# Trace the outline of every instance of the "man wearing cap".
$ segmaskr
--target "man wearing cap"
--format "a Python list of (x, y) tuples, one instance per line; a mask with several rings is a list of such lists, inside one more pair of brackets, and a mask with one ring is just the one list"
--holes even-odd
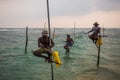
[[(51, 40), (51, 44), (50, 41), (50, 37), (49, 39), (47, 30), (43, 30), (42, 33), (42, 37), (38, 38), (38, 45), (39, 49), (34, 51), (33, 52), (34, 55), (38, 57), (42, 57), (46, 59), (45, 60), (49, 62), (51, 53), (50, 54), (51, 50), (51, 49), (54, 45), (54, 43), (52, 39)], [(43, 54), (47, 54), (49, 56), (41, 55)]]
[(100, 25), (96, 22), (92, 25), (94, 25), (90, 31), (88, 31), (88, 33), (93, 32), (90, 36), (89, 34), (89, 38), (93, 40), (93, 41), (95, 44), (98, 38), (98, 34), (100, 33), (100, 27), (97, 25)]

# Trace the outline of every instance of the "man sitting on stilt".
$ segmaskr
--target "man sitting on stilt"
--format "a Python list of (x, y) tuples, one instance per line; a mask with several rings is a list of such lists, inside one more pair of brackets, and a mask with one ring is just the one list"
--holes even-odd
[[(33, 56), (34, 55), (38, 57), (41, 57), (46, 58), (44, 59), (49, 62), (52, 60), (50, 58), (52, 50), (51, 52), (51, 48), (55, 45), (52, 39), (49, 38), (47, 30), (43, 30), (42, 33), (42, 37), (38, 38), (38, 45), (39, 49), (31, 52), (33, 52)], [(50, 45), (50, 41), (51, 39), (51, 43)], [(47, 55), (48, 56), (45, 55), (46, 53)]]
[(93, 32), (90, 36), (89, 34), (89, 38), (92, 39), (95, 44), (96, 44), (100, 31), (100, 27), (97, 25), (100, 25), (96, 22), (92, 25), (94, 25), (90, 31), (88, 31), (88, 33)]

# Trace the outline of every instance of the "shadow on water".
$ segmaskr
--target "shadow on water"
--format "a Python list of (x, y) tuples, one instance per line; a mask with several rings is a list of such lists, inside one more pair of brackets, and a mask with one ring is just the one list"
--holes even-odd
[(64, 63), (69, 63), (73, 62), (73, 58), (69, 57), (69, 55), (66, 55), (63, 57)]
[(65, 55), (63, 58), (63, 66), (65, 71), (70, 72), (72, 68), (72, 66), (71, 66), (73, 62), (73, 58), (69, 57), (71, 56)]

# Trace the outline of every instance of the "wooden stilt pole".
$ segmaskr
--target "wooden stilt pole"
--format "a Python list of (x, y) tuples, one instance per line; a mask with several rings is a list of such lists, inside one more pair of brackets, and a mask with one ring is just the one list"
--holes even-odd
[(98, 49), (98, 53), (97, 62), (97, 66), (99, 66), (100, 60), (100, 50), (101, 46), (99, 45)]
[[(49, 6), (49, 1), (47, 0), (47, 10), (48, 22), (49, 34), (50, 42), (50, 46), (51, 44), (51, 32), (50, 23), (50, 19)], [(54, 80), (54, 74), (53, 67), (53, 63), (51, 61), (51, 72), (52, 80)], [(52, 60), (52, 55), (51, 58)]]
[[(99, 39), (98, 51), (97, 61), (97, 65), (99, 68), (100, 58), (100, 52), (101, 46), (100, 41)], [(100, 35), (99, 38), (101, 37)]]
[(55, 33), (55, 29), (54, 27), (53, 35), (53, 39), (54, 39), (56, 35)]
[(27, 54), (27, 50), (28, 40), (28, 27), (26, 27), (26, 39), (25, 50), (25, 54)]
[(74, 40), (75, 38), (75, 30), (76, 24), (74, 20), (74, 22)]

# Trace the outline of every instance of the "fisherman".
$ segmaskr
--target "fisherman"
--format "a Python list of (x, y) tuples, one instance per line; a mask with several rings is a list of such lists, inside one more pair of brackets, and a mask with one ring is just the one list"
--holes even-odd
[(73, 39), (71, 38), (69, 34), (67, 34), (67, 37), (65, 43), (66, 41), (65, 47), (64, 45), (64, 50), (65, 48), (68, 53), (70, 49), (70, 46), (71, 48), (74, 43)]
[(100, 28), (98, 22), (96, 22), (92, 25), (94, 25), (91, 30), (86, 33), (90, 34), (88, 33), (93, 32), (90, 36), (89, 34), (89, 38), (92, 39), (92, 40), (95, 44), (97, 40), (99, 35), (100, 35)]
[[(49, 38), (47, 30), (43, 30), (42, 33), (42, 37), (38, 38), (38, 45), (39, 49), (34, 51), (33, 52), (34, 55), (38, 57), (42, 57), (46, 59), (45, 60), (49, 62), (51, 59), (50, 58), (51, 54), (51, 50), (54, 45), (55, 45), (52, 39), (51, 40), (51, 45), (50, 42), (50, 38)], [(47, 56), (43, 55), (45, 54), (49, 55)]]

